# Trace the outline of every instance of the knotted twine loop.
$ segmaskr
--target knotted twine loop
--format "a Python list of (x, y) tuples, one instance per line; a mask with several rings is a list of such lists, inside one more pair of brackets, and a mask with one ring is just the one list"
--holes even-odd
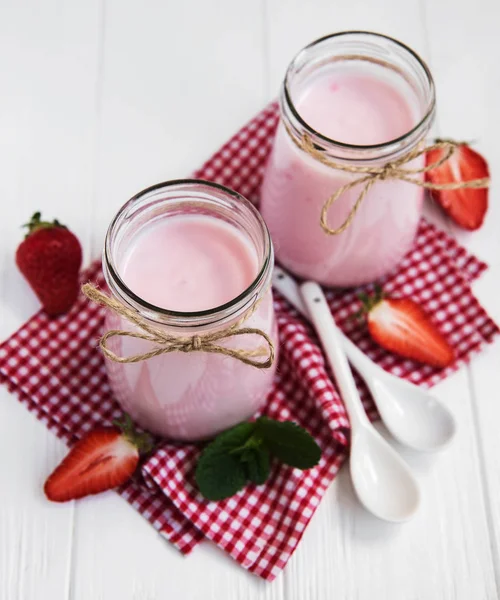
[[(160, 355), (178, 351), (187, 353), (194, 352), (204, 352), (225, 355), (260, 369), (267, 369), (274, 363), (275, 351), (273, 340), (261, 329), (239, 326), (255, 312), (258, 302), (236, 323), (226, 328), (216, 332), (188, 337), (178, 337), (169, 334), (145, 320), (135, 311), (102, 292), (92, 284), (88, 283), (82, 286), (82, 291), (88, 299), (109, 309), (116, 314), (124, 318), (141, 330), (136, 332), (124, 330), (110, 330), (101, 337), (99, 344), (102, 351), (107, 358), (118, 363), (134, 363), (146, 360)], [(118, 356), (107, 345), (108, 340), (117, 336), (129, 337), (146, 340), (156, 344), (155, 348), (147, 352), (128, 357)], [(216, 343), (239, 335), (253, 335), (260, 336), (265, 341), (265, 345), (255, 350), (233, 349), (222, 346)], [(254, 357), (263, 357), (263, 360), (258, 360)]]
[[(431, 190), (447, 190), (488, 188), (491, 180), (487, 177), (461, 182), (444, 183), (440, 184), (421, 180), (417, 175), (429, 172), (439, 167), (452, 157), (454, 153), (461, 144), (451, 140), (444, 140), (425, 147), (416, 147), (403, 156), (380, 167), (372, 166), (360, 166), (338, 163), (328, 157), (316, 147), (308, 134), (303, 134), (299, 140), (286, 124), (286, 129), (291, 139), (296, 146), (323, 164), (333, 169), (360, 175), (361, 176), (340, 187), (327, 199), (322, 208), (320, 222), (322, 228), (329, 235), (338, 235), (349, 227), (371, 187), (378, 181), (401, 180)], [(337, 228), (331, 228), (328, 224), (328, 212), (332, 205), (346, 192), (358, 185), (363, 186), (345, 221)], [(410, 168), (403, 166), (432, 150), (445, 150), (444, 154), (439, 160), (420, 168)]]

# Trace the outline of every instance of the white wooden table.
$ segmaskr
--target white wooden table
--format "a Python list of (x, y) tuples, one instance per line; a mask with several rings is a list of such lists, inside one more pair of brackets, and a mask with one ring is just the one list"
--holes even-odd
[[(22, 234), (19, 226), (37, 209), (68, 224), (84, 243), (86, 262), (99, 254), (106, 225), (119, 206), (135, 192), (153, 183), (188, 174), (275, 94), (287, 64), (295, 52), (311, 40), (338, 29), (368, 29), (392, 35), (412, 46), (428, 61), (437, 82), (439, 114), (436, 133), (476, 141), (488, 158), (494, 177), (500, 173), (500, 53), (498, 0), (217, 0), (0, 0), (0, 339), (6, 338), (37, 309), (38, 304), (14, 266), (14, 253)], [(390, 526), (371, 518), (357, 505), (345, 469), (328, 492), (285, 573), (270, 585), (252, 577), (208, 542), (186, 560), (162, 539), (130, 506), (113, 493), (60, 506), (48, 503), (41, 492), (44, 479), (65, 453), (65, 447), (2, 387), (0, 393), (0, 600), (241, 600), (246, 599), (331, 600), (480, 600), (500, 598), (500, 343), (435, 390), (455, 412), (461, 429), (454, 445), (442, 455), (423, 458), (406, 454), (421, 480), (425, 500), (417, 517), (405, 526)], [(494, 319), (500, 322), (500, 204), (495, 184), (488, 221), (480, 232), (459, 239), (492, 265), (490, 270), (474, 288)]]

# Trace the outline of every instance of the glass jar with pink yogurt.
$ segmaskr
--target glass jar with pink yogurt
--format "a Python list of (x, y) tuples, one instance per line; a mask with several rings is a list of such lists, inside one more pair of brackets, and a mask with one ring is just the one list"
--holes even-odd
[[(273, 249), (267, 226), (252, 204), (235, 192), (216, 184), (195, 180), (178, 180), (154, 186), (139, 193), (122, 207), (107, 231), (103, 261), (104, 274), (112, 296), (153, 325), (175, 336), (188, 337), (216, 332), (244, 320), (244, 327), (257, 328), (270, 336), (277, 351), (277, 332), (270, 286), (273, 264)], [(157, 434), (180, 440), (196, 440), (210, 437), (227, 428), (250, 417), (261, 407), (271, 387), (276, 365), (276, 357), (271, 368), (259, 368), (244, 363), (234, 357), (200, 351), (185, 352), (175, 351), (137, 362), (121, 363), (106, 360), (110, 384), (121, 406), (143, 427)], [(108, 339), (108, 346), (118, 356), (128, 357), (146, 352), (153, 348), (152, 342), (128, 336), (119, 336)], [(263, 340), (254, 334), (245, 334), (222, 340), (218, 344), (259, 353)], [(139, 331), (127, 320), (108, 310), (105, 329)]]
[[(300, 51), (288, 68), (280, 96), (281, 118), (261, 190), (261, 211), (271, 232), (277, 258), (283, 266), (298, 275), (330, 286), (353, 286), (374, 281), (395, 267), (412, 245), (421, 215), (424, 193), (423, 188), (398, 180), (379, 181), (371, 187), (350, 224), (341, 234), (327, 234), (320, 224), (321, 210), (326, 201), (337, 189), (361, 175), (330, 168), (297, 146), (306, 134), (316, 150), (332, 161), (349, 166), (382, 166), (403, 156), (423, 143), (433, 121), (435, 109), (434, 84), (428, 67), (410, 48), (389, 37), (367, 32), (343, 32), (319, 39)], [(340, 197), (328, 210), (328, 226), (332, 229), (340, 227), (351, 211), (362, 188), (356, 185)], [(407, 163), (405, 168), (421, 168), (424, 164), (424, 156)]]

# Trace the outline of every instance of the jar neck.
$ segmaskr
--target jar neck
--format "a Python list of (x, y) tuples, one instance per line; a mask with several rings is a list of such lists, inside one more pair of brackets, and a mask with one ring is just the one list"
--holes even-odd
[[(348, 31), (334, 34), (315, 41), (300, 51), (289, 65), (280, 93), (280, 107), (282, 120), (289, 135), (300, 141), (306, 135), (318, 151), (326, 153), (330, 158), (340, 161), (365, 163), (396, 160), (414, 148), (426, 138), (435, 116), (435, 92), (432, 76), (425, 62), (412, 50), (400, 42), (384, 35), (360, 31)], [(415, 114), (415, 124), (411, 129), (399, 137), (385, 142), (371, 145), (355, 145), (332, 139), (311, 127), (302, 117), (296, 105), (300, 93), (306, 88), (315, 74), (329, 64), (345, 66), (363, 67), (373, 71), (375, 77), (388, 76), (405, 89), (405, 95), (411, 96)]]
[[(141, 191), (123, 206), (112, 221), (107, 231), (103, 256), (103, 270), (106, 281), (113, 296), (148, 320), (172, 328), (201, 331), (224, 326), (241, 319), (250, 311), (270, 287), (274, 257), (272, 244), (268, 230), (260, 214), (250, 202), (236, 192), (217, 184), (200, 180), (185, 179), (162, 183)], [(198, 312), (179, 312), (156, 306), (144, 300), (136, 290), (132, 290), (125, 284), (120, 271), (123, 256), (140, 230), (153, 222), (185, 214), (210, 216), (224, 221), (237, 229), (247, 240), (255, 251), (258, 261), (258, 274), (246, 290), (223, 305)]]

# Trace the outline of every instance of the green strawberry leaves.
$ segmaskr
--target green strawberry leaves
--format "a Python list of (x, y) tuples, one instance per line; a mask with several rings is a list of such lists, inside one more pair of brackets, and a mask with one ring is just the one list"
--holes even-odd
[(308, 469), (318, 464), (322, 451), (313, 438), (303, 429), (291, 421), (280, 422), (263, 416), (253, 422), (244, 422), (222, 433), (206, 446), (198, 462), (195, 475), (196, 482), (202, 495), (209, 500), (220, 500), (231, 496), (241, 490), (248, 481), (258, 485), (262, 484), (269, 478), (271, 455), (290, 466), (302, 469)]

